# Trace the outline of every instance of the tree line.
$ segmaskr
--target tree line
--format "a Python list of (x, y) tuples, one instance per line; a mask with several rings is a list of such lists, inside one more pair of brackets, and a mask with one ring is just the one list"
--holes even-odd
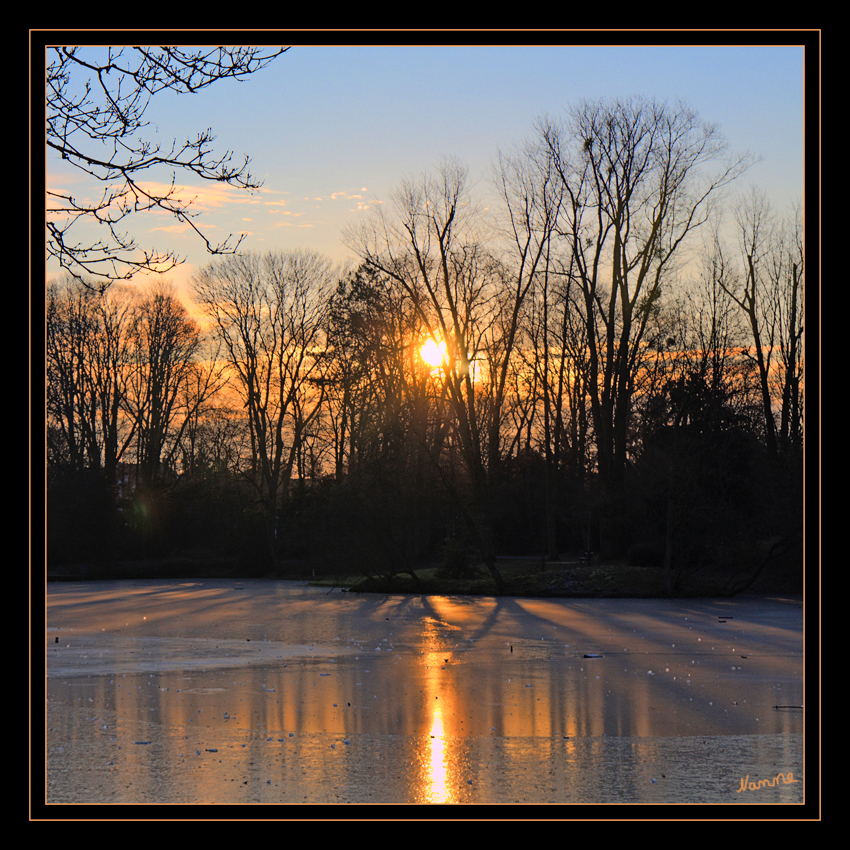
[(550, 560), (583, 551), (664, 568), (670, 593), (678, 575), (709, 566), (740, 570), (802, 534), (804, 243), (801, 211), (782, 216), (757, 189), (732, 200), (728, 191), (746, 171), (750, 157), (730, 157), (720, 132), (683, 105), (636, 99), (580, 103), (563, 121), (540, 120), (526, 145), (500, 155), (493, 174), (498, 206), (481, 210), (462, 165), (449, 159), (433, 173), (401, 184), (390, 205), (343, 236), (360, 262), (346, 269), (311, 251), (232, 254), (212, 262), (191, 280), (193, 315), (162, 279), (140, 294), (114, 285), (107, 290), (68, 278), (47, 287), (47, 376), (48, 555), (57, 560), (129, 557), (129, 553), (217, 552), (259, 572), (305, 558), (385, 577), (437, 559), (454, 575), (480, 562), (500, 588), (498, 554), (539, 554)]

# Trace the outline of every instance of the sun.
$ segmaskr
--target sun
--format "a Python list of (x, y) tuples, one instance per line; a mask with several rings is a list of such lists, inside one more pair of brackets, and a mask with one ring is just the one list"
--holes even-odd
[(447, 350), (444, 342), (438, 343), (432, 339), (428, 339), (420, 349), (420, 355), (425, 362), (434, 369), (438, 368), (443, 365), (447, 357)]

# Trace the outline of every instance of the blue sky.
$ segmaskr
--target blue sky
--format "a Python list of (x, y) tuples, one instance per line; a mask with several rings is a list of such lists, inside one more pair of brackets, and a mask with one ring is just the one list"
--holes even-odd
[[(762, 158), (744, 177), (741, 189), (755, 183), (780, 207), (804, 195), (804, 51), (802, 46), (350, 46), (296, 46), (243, 83), (224, 81), (195, 96), (159, 95), (146, 115), (164, 144), (210, 126), (216, 134), (215, 151), (233, 150), (237, 158), (249, 154), (254, 175), (265, 180), (262, 192), (252, 195), (201, 181), (185, 181), (203, 213), (197, 222), (214, 240), (231, 232), (247, 232), (244, 248), (255, 250), (310, 248), (341, 261), (351, 256), (340, 240), (342, 229), (389, 196), (403, 179), (433, 169), (443, 155), (463, 160), (484, 197), (488, 171), (500, 149), (508, 150), (532, 133), (534, 120), (543, 115), (561, 116), (580, 99), (642, 95), (664, 100), (684, 99), (705, 120), (719, 124), (733, 151), (751, 151)], [(196, 236), (160, 216), (139, 216), (132, 227), (140, 245), (176, 249), (187, 262), (168, 276), (180, 284), (211, 259)], [(47, 158), (47, 186), (77, 177)]]

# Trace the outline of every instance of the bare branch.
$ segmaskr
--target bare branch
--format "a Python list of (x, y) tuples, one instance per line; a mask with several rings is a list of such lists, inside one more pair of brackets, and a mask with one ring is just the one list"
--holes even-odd
[[(145, 251), (140, 254), (134, 238), (115, 230), (115, 224), (131, 214), (159, 209), (191, 227), (203, 240), (210, 254), (227, 254), (236, 252), (242, 239), (233, 242), (232, 234), (216, 245), (210, 242), (192, 220), (198, 214), (176, 188), (175, 175), (179, 171), (253, 192), (262, 185), (249, 171), (250, 158), (235, 162), (232, 151), (216, 156), (211, 147), (216, 138), (209, 128), (180, 143), (175, 139), (168, 148), (143, 138), (145, 112), (153, 96), (167, 89), (179, 94), (195, 93), (224, 78), (241, 81), (270, 63), (289, 48), (223, 47), (188, 50), (174, 47), (105, 48), (105, 56), (94, 48), (54, 47), (55, 58), (48, 67), (46, 81), (46, 147), (84, 173), (108, 185), (99, 201), (83, 205), (69, 193), (52, 189), (48, 191), (47, 225), (47, 256), (55, 258), (61, 267), (80, 280), (91, 275), (107, 286), (114, 280), (127, 279), (140, 272), (163, 273), (183, 261), (172, 252)], [(107, 228), (108, 236), (92, 244), (80, 244), (70, 236), (75, 224), (90, 220)], [(163, 167), (172, 169), (171, 188), (161, 194), (144, 188), (140, 181), (144, 172)]]

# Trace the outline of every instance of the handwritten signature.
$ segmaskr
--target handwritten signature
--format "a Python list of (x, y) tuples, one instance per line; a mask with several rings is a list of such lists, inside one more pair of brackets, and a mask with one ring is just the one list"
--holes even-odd
[(745, 790), (758, 790), (765, 787), (773, 787), (779, 784), (786, 784), (799, 782), (799, 780), (794, 778), (792, 771), (785, 774), (780, 772), (775, 777), (768, 779), (763, 779), (756, 781), (750, 781), (749, 775), (740, 779), (741, 784), (736, 793), (739, 793)]

